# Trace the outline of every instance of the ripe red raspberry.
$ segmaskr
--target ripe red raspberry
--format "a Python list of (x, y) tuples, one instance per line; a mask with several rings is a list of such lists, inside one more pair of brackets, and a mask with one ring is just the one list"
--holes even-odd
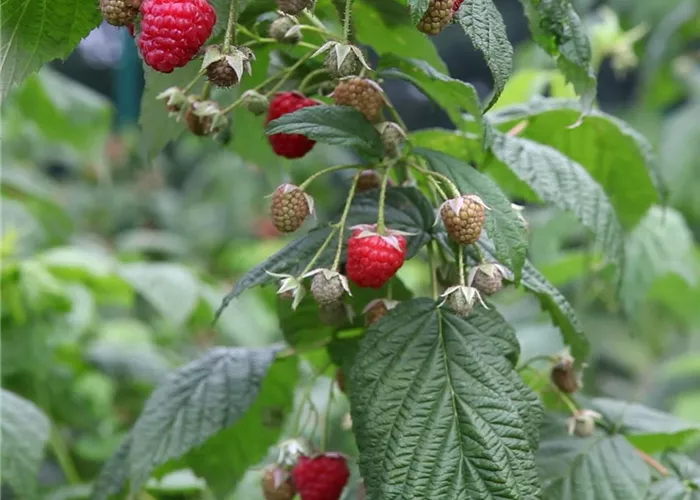
[(406, 241), (402, 234), (396, 231), (386, 230), (384, 236), (376, 232), (376, 225), (360, 225), (353, 227), (354, 231), (348, 241), (347, 248), (347, 258), (346, 269), (347, 277), (360, 287), (379, 288), (395, 274), (404, 262), (406, 251)]
[(464, 0), (454, 0), (454, 3), (452, 9), (453, 14), (456, 14)]
[(142, 56), (147, 65), (160, 72), (171, 73), (175, 68), (184, 66), (193, 59), (210, 36), (216, 21), (216, 13), (212, 6), (205, 0), (145, 0), (141, 6), (142, 19), (141, 24), (141, 32), (137, 41)]
[(294, 482), (298, 493), (302, 500), (339, 500), (350, 475), (345, 459), (342, 455), (333, 453), (326, 453), (312, 458), (304, 456), (300, 457), (292, 472)]
[[(297, 134), (291, 134), (279, 133), (268, 136), (268, 139), (275, 153), (280, 156), (291, 159), (300, 158), (304, 156), (312, 149), (316, 142), (303, 135)], [(270, 104), (268, 113), (265, 124), (284, 115), (306, 107), (318, 105), (318, 102), (307, 98), (302, 94), (297, 92), (281, 92), (276, 94)]]

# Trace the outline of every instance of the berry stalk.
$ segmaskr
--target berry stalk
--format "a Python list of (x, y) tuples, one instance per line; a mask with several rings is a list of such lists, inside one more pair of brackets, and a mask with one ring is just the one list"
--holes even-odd
[(239, 8), (239, 0), (231, 0), (229, 14), (226, 31), (223, 44), (225, 53), (232, 43), (235, 44), (237, 39), (237, 35), (236, 26)]
[(323, 428), (323, 433), (321, 439), (321, 446), (320, 448), (322, 452), (326, 451), (328, 445), (330, 430), (330, 423), (331, 407), (334, 397), (334, 393), (333, 391), (335, 383), (334, 379), (329, 379), (329, 389), (326, 407), (325, 410)]
[(385, 205), (386, 191), (389, 177), (389, 173), (390, 169), (393, 165), (393, 163), (385, 168), (384, 174), (382, 179), (379, 200), (377, 227), (377, 233), (381, 235), (385, 234)]
[(451, 192), (453, 197), (460, 197), (461, 193), (453, 182), (447, 177), (439, 173), (422, 167), (413, 163), (409, 165), (416, 170), (426, 175), (434, 177), (440, 180), (446, 184), (449, 188)]
[(335, 166), (329, 167), (321, 170), (313, 174), (304, 181), (299, 187), (300, 189), (304, 190), (316, 179), (321, 176), (332, 172), (341, 170), (354, 168), (355, 169), (362, 169), (366, 168), (362, 165), (337, 165)]
[(346, 222), (354, 195), (356, 190), (357, 183), (362, 171), (358, 171), (353, 178), (350, 190), (347, 196), (345, 206), (338, 225), (339, 235), (338, 243), (334, 260), (332, 265), (331, 270), (337, 271), (339, 266), (343, 243), (343, 236)]
[(431, 241), (427, 246), (428, 257), (430, 272), (432, 295), (433, 299), (437, 301), (439, 294), (438, 288), (437, 271), (437, 267), (435, 261), (435, 256), (434, 247)]
[(343, 36), (346, 42), (351, 42), (352, 24), (351, 13), (353, 0), (345, 0), (345, 7), (343, 21)]
[[(319, 248), (305, 268), (300, 274), (300, 277), (304, 275), (312, 269), (315, 263), (323, 252), (328, 246), (335, 235), (337, 231), (337, 227), (332, 226), (331, 232), (323, 243)], [(338, 237), (342, 239), (342, 235)]]
[(464, 250), (462, 245), (458, 245), (458, 262), (459, 278), (459, 282), (460, 286), (465, 286), (465, 277), (464, 256)]
[(287, 81), (294, 72), (297, 69), (305, 63), (313, 54), (313, 52), (309, 52), (302, 57), (293, 65), (286, 69), (284, 76), (266, 93), (267, 97), (273, 94)]

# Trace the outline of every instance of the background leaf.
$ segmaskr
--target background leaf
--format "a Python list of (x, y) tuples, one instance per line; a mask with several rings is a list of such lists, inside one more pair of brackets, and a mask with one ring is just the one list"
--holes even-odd
[(492, 0), (469, 0), (463, 2), (456, 14), (456, 19), (470, 39), (475, 48), (482, 52), (494, 81), (493, 95), (485, 108), (485, 111), (496, 103), (506, 84), (511, 74), (513, 65), (513, 48), (507, 36), (506, 28), (502, 17)]
[(253, 403), (239, 420), (229, 428), (222, 431), (204, 444), (188, 454), (187, 460), (193, 470), (207, 480), (207, 484), (219, 497), (231, 491), (249, 467), (260, 462), (270, 448), (278, 441), (282, 428), (293, 405), (297, 375), (298, 360), (293, 356), (273, 362), (263, 381), (258, 394)]
[(584, 168), (555, 149), (524, 139), (496, 132), (493, 137), (492, 150), (494, 156), (510, 168), (519, 178), (525, 182), (544, 200), (553, 204), (561, 209), (573, 212), (581, 222), (586, 227), (595, 235), (595, 250), (601, 250), (615, 263), (619, 265), (621, 261), (623, 248), (623, 237), (621, 228), (616, 215), (605, 193)]
[(383, 146), (378, 132), (368, 120), (357, 110), (350, 107), (330, 105), (320, 105), (307, 107), (285, 115), (269, 123), (266, 129), (266, 135), (280, 133), (301, 134), (322, 143), (341, 146), (350, 146), (356, 148), (359, 153), (371, 158), (378, 159), (383, 156)]
[(556, 58), (557, 66), (581, 97), (581, 106), (584, 114), (590, 113), (596, 94), (596, 79), (591, 62), (592, 57), (590, 43), (584, 25), (569, 0), (521, 0), (535, 41), (548, 53)]
[(172, 459), (179, 458), (192, 449), (201, 445), (217, 433), (233, 425), (242, 418), (255, 401), (268, 370), (279, 349), (278, 345), (265, 348), (215, 348), (203, 357), (180, 368), (163, 384), (152, 393), (132, 431), (132, 443), (129, 455), (129, 465), (132, 491), (137, 491), (145, 482), (154, 468)]
[(400, 78), (413, 84), (421, 90), (447, 112), (454, 124), (463, 122), (462, 112), (468, 112), (479, 125), (482, 121), (480, 100), (477, 93), (472, 85), (450, 77), (438, 71), (424, 61), (411, 58), (401, 58), (394, 56), (386, 56), (381, 59), (379, 67), (381, 76), (388, 78)]
[(520, 280), (521, 272), (527, 253), (527, 232), (523, 222), (513, 208), (511, 204), (495, 182), (469, 165), (451, 156), (435, 151), (419, 148), (414, 152), (425, 158), (428, 162), (432, 169), (450, 178), (457, 186), (461, 193), (466, 194), (474, 193), (479, 195), (490, 209), (487, 213), (485, 228), (494, 246), (499, 261), (514, 272), (516, 283)]
[(596, 109), (591, 112), (578, 127), (570, 128), (581, 112), (573, 101), (554, 99), (537, 99), (526, 104), (508, 107), (488, 115), (490, 122), (502, 130), (508, 130), (523, 120), (527, 120), (527, 125), (518, 136), (553, 147), (585, 168), (606, 192), (622, 224), (627, 228), (633, 227), (658, 199), (657, 190), (665, 195), (665, 188), (659, 167), (647, 139), (618, 118)]
[(119, 274), (135, 288), (163, 317), (167, 318), (177, 325), (185, 323), (191, 315), (199, 300), (199, 281), (188, 269), (180, 265), (169, 263), (149, 263), (142, 262), (121, 265)]
[(409, 491), (412, 499), (434, 498), (435, 494), (457, 499), (494, 497), (518, 499), (538, 497), (539, 491), (530, 439), (513, 396), (516, 391), (522, 396), (528, 389), (504, 374), (514, 366), (505, 357), (501, 342), (492, 338), (493, 333), (508, 331), (505, 323), (482, 330), (435, 306), (430, 299), (416, 299), (400, 304), (366, 332), (351, 374), (350, 391), (352, 406), (353, 426), (360, 451), (360, 467), (370, 498), (399, 498)]
[[(556, 287), (549, 283), (546, 279), (530, 262), (526, 261), (523, 268), (521, 286), (529, 292), (534, 293), (539, 300), (541, 306), (550, 316), (554, 325), (560, 329), (564, 341), (571, 349), (572, 354), (579, 362), (585, 360), (589, 352), (590, 346), (585, 336), (572, 306)], [(489, 258), (495, 259), (495, 251), (492, 243), (483, 238), (478, 244), (483, 253)]]
[(698, 268), (695, 262), (693, 237), (682, 216), (675, 209), (655, 206), (650, 209), (647, 215), (629, 235), (625, 243), (625, 263), (620, 292), (621, 301), (626, 312), (632, 316), (642, 304), (656, 281), (670, 274), (678, 275), (691, 285), (695, 285), (698, 277)]
[(143, 64), (145, 85), (141, 100), (141, 107), (139, 115), (139, 125), (141, 129), (140, 139), (142, 146), (142, 151), (147, 162), (156, 156), (172, 140), (176, 139), (186, 131), (182, 121), (178, 121), (175, 117), (170, 117), (164, 100), (157, 100), (156, 97), (165, 90), (171, 87), (185, 88), (199, 72), (201, 66), (193, 63), (181, 68), (177, 68), (171, 73), (166, 74), (158, 72)]
[(393, 54), (398, 56), (422, 59), (439, 71), (446, 72), (447, 68), (430, 39), (416, 29), (410, 18), (408, 10), (405, 3), (395, 0), (385, 0), (378, 2), (371, 0), (356, 0), (353, 6), (353, 13), (358, 41), (371, 47), (378, 55)]
[(590, 401), (590, 408), (600, 412), (611, 425), (615, 428), (617, 433), (623, 434), (636, 447), (648, 453), (654, 453), (671, 449), (679, 448), (686, 443), (700, 436), (700, 425), (682, 420), (669, 414), (639, 404), (606, 398), (595, 398)]
[(652, 484), (645, 500), (700, 500), (700, 465), (685, 456), (675, 453), (664, 455), (662, 463), (672, 475), (670, 477), (662, 478)]
[(0, 59), (0, 99), (4, 98), (11, 86), (22, 81), (30, 74), (34, 72), (43, 64), (58, 58), (64, 59), (88, 33), (101, 22), (101, 14), (92, 0), (74, 0), (67, 2), (49, 2), (38, 0), (1, 0), (0, 9), (3, 13), (2, 28), (2, 55)]
[(537, 460), (544, 492), (543, 500), (570, 500), (588, 498), (611, 500), (629, 500), (633, 498), (644, 498), (651, 479), (648, 468), (630, 443), (622, 436), (608, 436), (601, 433), (585, 438), (568, 435), (564, 421), (557, 418), (548, 418), (542, 432), (543, 438), (537, 454)]
[(49, 438), (50, 428), (50, 422), (43, 412), (31, 402), (22, 398), (7, 390), (0, 389), (0, 415), (2, 474), (2, 484), (9, 484), (18, 498), (35, 498), (37, 493), (38, 472), (43, 458), (44, 448)]

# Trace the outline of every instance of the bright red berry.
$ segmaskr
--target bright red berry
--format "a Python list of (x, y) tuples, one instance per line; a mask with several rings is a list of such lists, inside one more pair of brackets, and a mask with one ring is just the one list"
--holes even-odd
[(406, 241), (402, 234), (396, 231), (386, 230), (383, 236), (376, 232), (376, 225), (361, 225), (355, 227), (347, 245), (347, 252), (346, 273), (348, 278), (360, 287), (379, 288), (395, 274), (404, 262), (406, 251)]
[(339, 500), (350, 475), (345, 459), (341, 454), (326, 453), (312, 458), (304, 456), (300, 457), (292, 472), (293, 480), (301, 500)]
[[(303, 135), (297, 134), (291, 134), (279, 133), (268, 136), (268, 139), (274, 151), (277, 155), (291, 159), (300, 158), (307, 154), (314, 146), (316, 142)], [(318, 105), (317, 101), (307, 98), (302, 94), (298, 92), (281, 92), (276, 94), (270, 103), (265, 124), (284, 115), (306, 107)]]
[(452, 9), (453, 13), (456, 14), (464, 0), (454, 0), (454, 3)]
[(145, 0), (141, 6), (142, 19), (141, 24), (141, 31), (137, 41), (142, 56), (147, 65), (160, 72), (171, 73), (175, 68), (184, 66), (195, 57), (209, 37), (216, 22), (216, 13), (212, 6), (205, 0)]

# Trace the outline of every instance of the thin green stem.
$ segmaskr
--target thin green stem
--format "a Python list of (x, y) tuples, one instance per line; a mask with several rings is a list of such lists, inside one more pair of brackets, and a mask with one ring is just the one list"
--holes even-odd
[(442, 198), (444, 200), (450, 199), (449, 198), (441, 187), (439, 183), (436, 179), (428, 175), (428, 179), (431, 184), (439, 194)]
[(235, 44), (237, 39), (236, 24), (238, 14), (239, 10), (239, 0), (231, 0), (230, 4), (230, 8), (226, 31), (224, 39), (223, 46), (224, 52), (227, 52), (232, 43)]
[(320, 28), (316, 26), (310, 25), (300, 25), (300, 29), (303, 31), (310, 31), (318, 33), (323, 35), (327, 38), (338, 39), (338, 37), (324, 28)]
[(313, 52), (308, 52), (293, 65), (286, 69), (285, 73), (281, 79), (265, 94), (267, 95), (271, 95), (277, 90), (287, 81), (297, 68), (301, 66), (312, 56)]
[[(299, 427), (299, 422), (303, 413), (304, 406), (307, 401), (310, 401), (310, 396), (313, 389), (316, 381), (318, 377), (326, 371), (331, 364), (329, 361), (323, 368), (322, 370), (317, 373), (314, 373), (311, 379), (305, 389), (300, 402), (299, 406), (296, 411), (291, 429), (293, 430), (293, 435), (296, 436), (298, 435)], [(312, 400), (311, 405), (313, 406)]]
[(254, 39), (259, 40), (263, 39), (261, 36), (248, 29), (248, 28), (243, 25), (237, 25), (237, 30), (242, 33)]
[(575, 401), (567, 394), (561, 391), (557, 391), (561, 400), (567, 407), (572, 414), (578, 414), (579, 408)]
[(392, 165), (386, 167), (381, 183), (381, 187), (379, 199), (377, 227), (377, 234), (383, 235), (386, 229), (385, 224), (385, 203), (387, 186), (389, 177), (389, 173)]
[(395, 121), (401, 126), (404, 131), (408, 130), (406, 125), (395, 107), (391, 101), (385, 95), (385, 100), (386, 104), (390, 111)]
[(204, 75), (205, 71), (202, 70), (193, 78), (183, 90), (183, 93), (186, 94), (193, 88), (203, 75)]
[(460, 286), (466, 286), (465, 280), (465, 276), (464, 255), (464, 249), (462, 245), (458, 245), (458, 260), (459, 282)]
[(330, 242), (333, 238), (337, 231), (337, 227), (333, 226), (330, 233), (324, 242), (304, 269), (301, 274), (302, 276), (304, 275), (313, 268), (313, 266), (323, 252), (328, 246)]
[(422, 167), (414, 163), (411, 163), (410, 166), (416, 170), (426, 175), (434, 177), (439, 179), (447, 185), (452, 193), (453, 197), (457, 198), (461, 195), (458, 189), (454, 183), (447, 177), (439, 173)]
[(431, 284), (432, 296), (434, 300), (437, 300), (439, 295), (438, 291), (437, 268), (435, 261), (435, 255), (434, 248), (432, 242), (430, 242), (427, 247), (430, 272)]
[(52, 424), (50, 439), (50, 447), (60, 467), (70, 484), (81, 484), (82, 481), (72, 460), (66, 444), (61, 435), (59, 430)]
[(345, 8), (343, 22), (343, 37), (346, 42), (350, 42), (351, 25), (352, 21), (351, 18), (352, 4), (353, 0), (345, 0)]
[(334, 393), (333, 391), (335, 382), (333, 379), (329, 379), (329, 385), (328, 398), (324, 418), (323, 431), (321, 445), (321, 451), (325, 452), (328, 444), (330, 431), (330, 419), (332, 403), (334, 398)]
[(307, 20), (315, 26), (326, 34), (330, 34), (330, 32), (320, 19), (319, 19), (312, 13), (306, 9), (303, 12), (303, 13)]
[(353, 177), (351, 186), (347, 196), (344, 208), (341, 218), (338, 224), (339, 236), (335, 257), (331, 269), (337, 272), (339, 265), (342, 252), (344, 231), (346, 222), (355, 193), (358, 180), (362, 171), (358, 171)]
[(516, 370), (520, 372), (528, 368), (530, 365), (539, 361), (546, 361), (553, 362), (554, 360), (553, 356), (549, 355), (538, 355), (529, 359)]
[(326, 68), (320, 68), (310, 72), (310, 73), (305, 76), (298, 86), (298, 91), (302, 93), (305, 91), (307, 86), (312, 79), (319, 75), (327, 72)]
[(306, 345), (304, 349), (297, 349), (293, 347), (289, 347), (285, 349), (278, 352), (276, 359), (284, 359), (304, 354), (326, 346), (332, 341), (332, 337), (327, 337), (315, 343)]
[(207, 80), (204, 85), (201, 93), (199, 97), (202, 99), (208, 99), (210, 95), (211, 89), (211, 83)]
[(314, 180), (321, 176), (332, 172), (341, 170), (354, 168), (355, 169), (365, 169), (366, 167), (362, 165), (335, 165), (337, 166), (328, 167), (317, 172), (313, 174), (302, 183), (299, 187), (301, 190), (305, 190)]

